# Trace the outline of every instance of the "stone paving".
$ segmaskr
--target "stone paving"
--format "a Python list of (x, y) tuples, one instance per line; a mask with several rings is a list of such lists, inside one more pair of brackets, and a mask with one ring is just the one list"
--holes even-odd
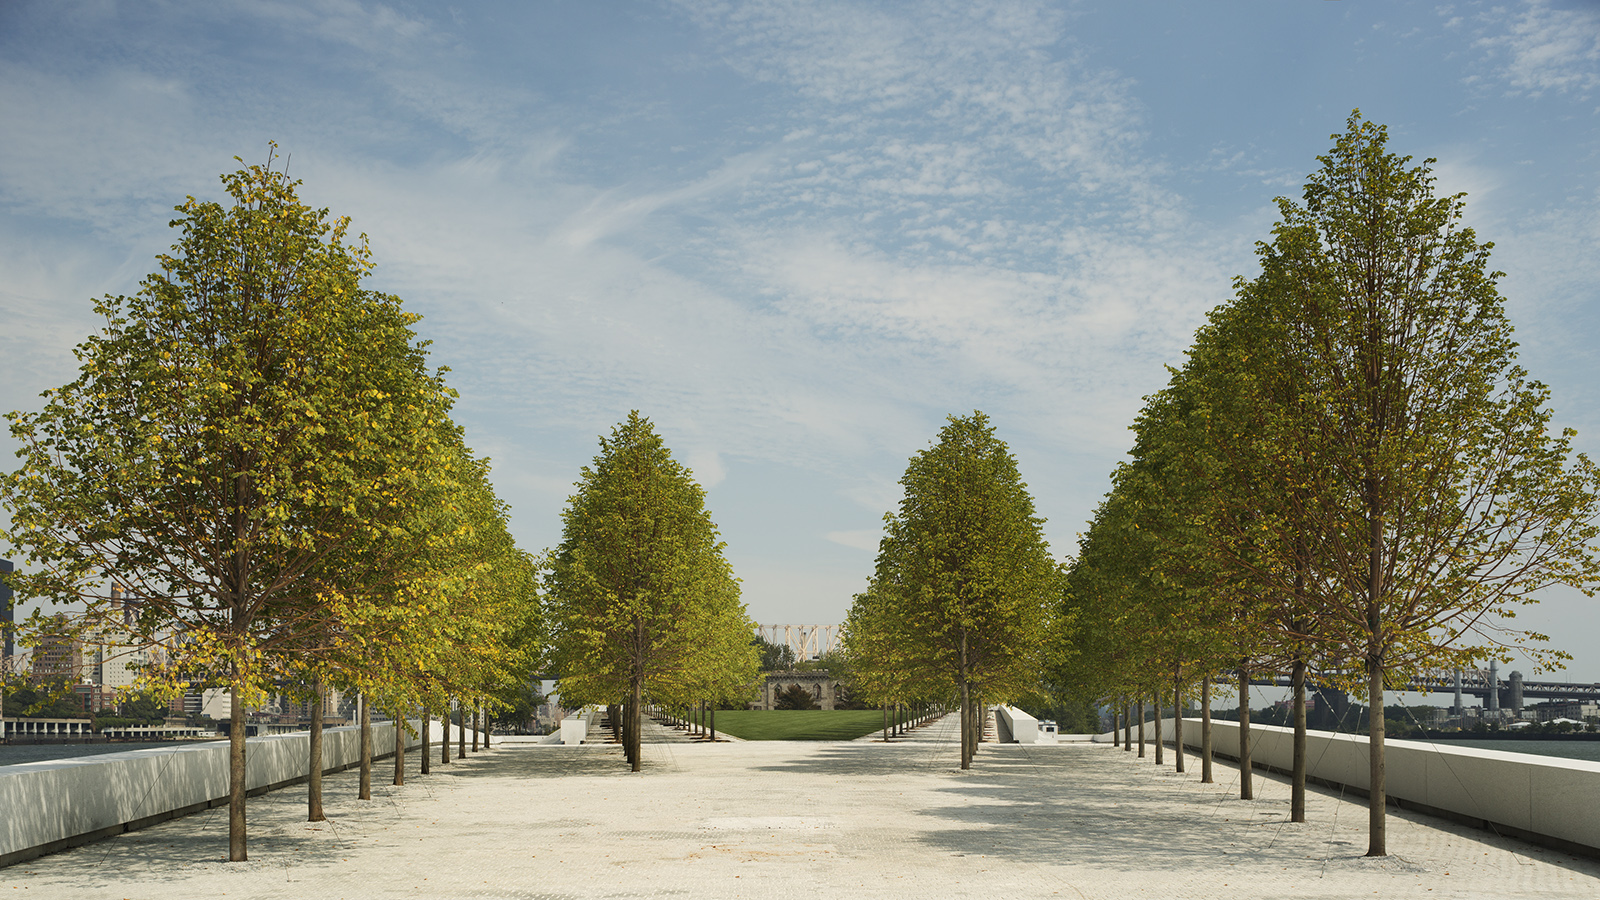
[(753, 898), (1051, 897), (1110, 898), (1563, 898), (1600, 898), (1600, 863), (1404, 812), (1390, 816), (1390, 858), (1365, 859), (1365, 806), (1313, 790), (1307, 825), (1287, 823), (1287, 787), (1279, 780), (1257, 777), (1259, 800), (1237, 801), (1237, 770), (1217, 764), (1218, 785), (1199, 785), (1196, 759), (1186, 775), (1107, 745), (983, 746), (973, 772), (957, 771), (953, 716), (895, 742), (646, 744), (644, 773), (629, 773), (615, 745), (498, 747), (418, 777), (412, 752), (407, 786), (393, 788), (383, 776), (370, 803), (354, 801), (355, 775), (346, 772), (327, 779), (328, 823), (306, 824), (302, 787), (252, 799), (249, 863), (226, 863), (226, 812), (223, 808), (0, 870), (0, 893), (33, 898), (341, 897), (538, 898), (662, 897)]

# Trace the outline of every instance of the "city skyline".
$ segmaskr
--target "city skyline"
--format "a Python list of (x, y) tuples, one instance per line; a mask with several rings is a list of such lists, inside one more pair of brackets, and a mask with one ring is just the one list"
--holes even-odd
[[(1162, 387), (1206, 313), (1255, 271), (1252, 243), (1269, 238), (1276, 196), (1294, 196), (1353, 108), (1390, 129), (1392, 150), (1437, 162), (1440, 191), (1467, 191), (1468, 218), (1493, 251), (1526, 369), (1551, 386), (1557, 425), (1576, 427), (1580, 449), (1600, 453), (1600, 399), (1594, 395), (1600, 190), (1595, 164), (1600, 77), (1600, 11), (1580, 3), (1325, 3), (1254, 7), (1000, 3), (848, 4), (486, 4), (444, 12), (413, 5), (324, 0), (304, 3), (5, 5), (0, 21), (0, 295), (0, 407), (37, 409), (37, 395), (74, 377), (73, 346), (94, 330), (91, 297), (132, 291), (174, 239), (165, 226), (183, 196), (220, 197), (219, 173), (262, 160), (276, 140), (309, 203), (352, 217), (379, 264), (371, 286), (401, 295), (461, 397), (456, 414), (473, 449), (490, 456), (519, 541), (535, 553), (560, 541), (560, 512), (599, 436), (637, 407), (701, 481), (753, 617), (764, 623), (837, 623), (871, 571), (880, 518), (896, 504), (906, 458), (929, 444), (946, 416), (984, 409), (1018, 458), (1057, 558), (1068, 557), (1125, 450), (1142, 397)], [(1586, 597), (1560, 590), (1515, 622), (1546, 631), (1578, 658), (1564, 677), (1600, 682), (1600, 614)], [(15, 442), (2, 434), (0, 456), (10, 469)]]

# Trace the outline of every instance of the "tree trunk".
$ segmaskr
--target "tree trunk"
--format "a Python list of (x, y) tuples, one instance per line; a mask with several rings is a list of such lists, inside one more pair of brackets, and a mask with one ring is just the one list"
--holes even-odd
[(1124, 751), (1132, 751), (1132, 704), (1125, 699), (1123, 705), (1123, 737), (1122, 746)]
[[(1291, 821), (1301, 823), (1306, 822), (1306, 783), (1308, 767), (1306, 698), (1305, 685), (1307, 667), (1304, 645), (1296, 640), (1291, 671), (1292, 726)], [(1297, 531), (1295, 542), (1295, 574), (1293, 586), (1294, 615), (1298, 615), (1307, 608), (1305, 597), (1306, 574), (1310, 566), (1307, 540), (1303, 531)], [(1303, 635), (1309, 631), (1305, 622), (1291, 616), (1290, 623), (1292, 634)]]
[(457, 758), (464, 760), (467, 755), (467, 717), (465, 704), (458, 698), (457, 704), (459, 721)]
[(371, 800), (372, 768), (372, 735), (369, 698), (363, 694), (360, 698), (360, 753), (359, 800)]
[(431, 752), (430, 739), (431, 711), (425, 704), (421, 712), (420, 739), (420, 774), (425, 775), (430, 774), (430, 756)]
[(970, 770), (977, 746), (977, 741), (973, 733), (973, 706), (975, 700), (969, 679), (968, 635), (964, 625), (960, 634), (960, 645), (958, 663), (959, 698), (962, 705), (962, 751), (960, 768), (964, 771)]
[(1297, 656), (1293, 663), (1291, 674), (1293, 713), (1293, 758), (1291, 788), (1291, 822), (1306, 822), (1306, 782), (1308, 761), (1307, 746), (1307, 724), (1305, 686), (1306, 663), (1303, 657)]
[(715, 722), (715, 705), (711, 705), (709, 721), (710, 727), (710, 739), (713, 743), (717, 741)]
[(1212, 742), (1211, 701), (1210, 695), (1211, 689), (1211, 679), (1209, 675), (1202, 681), (1201, 690), (1202, 723), (1201, 742), (1201, 752), (1202, 774), (1201, 782), (1207, 784), (1214, 783), (1213, 770)]
[(631, 769), (635, 772), (642, 771), (642, 676), (633, 679), (628, 707), (626, 713), (628, 728), (627, 736), (631, 750)]
[(1137, 703), (1138, 731), (1138, 747), (1137, 754), (1139, 758), (1145, 758), (1145, 753), (1146, 738), (1145, 729), (1145, 706), (1144, 702), (1141, 698)]
[(451, 716), (450, 702), (447, 695), (441, 722), (440, 760), (441, 764), (449, 764), (451, 760), (451, 740), (450, 736)]
[[(1383, 606), (1384, 510), (1377, 477), (1365, 479), (1364, 490), (1366, 502), (1368, 534), (1367, 634), (1368, 638), (1367, 657), (1369, 704), (1369, 856), (1386, 856), (1386, 805), (1384, 685), (1383, 667), (1384, 659)], [(1375, 386), (1378, 377), (1369, 364), (1368, 383)], [(1381, 434), (1371, 438), (1374, 446), (1381, 442)]]
[(1181, 773), (1185, 771), (1185, 750), (1182, 737), (1183, 711), (1181, 686), (1174, 685), (1174, 715), (1175, 771)]
[(1112, 709), (1112, 725), (1111, 732), (1113, 736), (1113, 747), (1116, 748), (1122, 746), (1122, 733), (1123, 729), (1119, 726), (1119, 708), (1114, 702), (1111, 707)]
[(394, 767), (393, 784), (397, 786), (404, 785), (405, 733), (402, 713), (397, 709), (394, 714), (394, 729), (395, 733), (394, 750)]
[(977, 701), (970, 684), (964, 682), (962, 687), (963, 705), (963, 729), (962, 733), (963, 755), (963, 769), (970, 769), (974, 761), (978, 743), (976, 732), (981, 728), (978, 718)]
[(236, 684), (231, 689), (229, 780), (229, 856), (230, 862), (247, 861), (246, 842), (246, 805), (247, 787), (246, 778), (245, 713), (239, 688)]
[(645, 685), (641, 679), (634, 682), (634, 700), (630, 701), (627, 713), (627, 722), (630, 732), (627, 736), (634, 747), (634, 772), (640, 772), (645, 766), (645, 707)]
[(1155, 724), (1155, 765), (1164, 765), (1164, 734), (1162, 705), (1159, 692), (1156, 692), (1153, 697)]
[(973, 752), (973, 742), (971, 738), (971, 733), (973, 728), (972, 701), (970, 686), (964, 676), (960, 683), (961, 715), (961, 751), (960, 768), (968, 771), (971, 767)]
[(492, 728), (489, 718), (486, 704), (482, 704), (483, 714), (483, 724), (482, 733), (484, 751), (490, 749), (490, 744)]
[(325, 821), (322, 792), (323, 786), (323, 764), (324, 692), (322, 683), (319, 678), (314, 685), (314, 696), (312, 704), (309, 741), (308, 776), (308, 822)]
[(1386, 804), (1385, 759), (1384, 683), (1382, 666), (1374, 662), (1370, 663), (1369, 682), (1369, 847), (1366, 856), (1386, 856)]
[(1239, 679), (1240, 695), (1238, 740), (1239, 744), (1238, 750), (1240, 773), (1240, 798), (1246, 800), (1253, 800), (1253, 771), (1251, 755), (1250, 726), (1250, 678), (1249, 659), (1241, 660)]

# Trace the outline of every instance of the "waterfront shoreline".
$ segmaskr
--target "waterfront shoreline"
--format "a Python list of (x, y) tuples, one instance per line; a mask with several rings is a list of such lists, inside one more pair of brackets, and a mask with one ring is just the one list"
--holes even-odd
[(1439, 741), (1461, 741), (1482, 740), (1486, 741), (1571, 742), (1600, 742), (1600, 732), (1538, 733), (1529, 734), (1517, 731), (1475, 732), (1435, 732), (1431, 731), (1420, 737), (1395, 738), (1397, 739)]
[(218, 739), (190, 739), (130, 740), (59, 741), (50, 743), (14, 742), (0, 745), (0, 772), (4, 772), (10, 766), (70, 759), (156, 748), (173, 748), (200, 743), (211, 743)]

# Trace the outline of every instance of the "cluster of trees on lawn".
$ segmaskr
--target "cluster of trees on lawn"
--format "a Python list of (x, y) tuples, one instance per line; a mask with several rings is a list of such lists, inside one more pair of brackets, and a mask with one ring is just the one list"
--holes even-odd
[[(1565, 655), (1542, 647), (1545, 636), (1509, 628), (1506, 621), (1541, 588), (1560, 583), (1590, 591), (1597, 580), (1594, 544), (1600, 472), (1571, 447), (1572, 432), (1552, 430), (1547, 389), (1520, 368), (1486, 244), (1463, 224), (1464, 195), (1438, 196), (1429, 166), (1389, 152), (1386, 131), (1354, 114), (1304, 188), (1302, 202), (1279, 199), (1281, 220), (1257, 250), (1262, 272), (1212, 313), (1165, 389), (1150, 398), (1135, 424), (1135, 444), (1082, 541), (1065, 596), (1076, 637), (1057, 677), (1081, 693), (1108, 698), (1120, 709), (1137, 700), (1182, 708), (1184, 692), (1199, 690), (1206, 711), (1213, 679), (1235, 676), (1246, 700), (1252, 672), (1291, 674), (1295, 736), (1292, 818), (1304, 820), (1306, 679), (1367, 692), (1368, 708), (1383, 709), (1385, 685), (1431, 668), (1465, 667), (1515, 646), (1549, 666)], [(1384, 716), (1369, 719), (1371, 811), (1368, 854), (1385, 855)], [(1241, 717), (1242, 792), (1249, 796), (1248, 714)]]
[[(138, 686), (159, 696), (202, 686), (231, 690), (230, 859), (245, 860), (245, 710), (286, 687), (320, 700), (327, 685), (361, 694), (364, 726), (373, 704), (396, 714), (480, 705), (506, 685), (526, 684), (540, 648), (535, 559), (517, 548), (507, 529), (507, 512), (488, 481), (488, 461), (473, 455), (450, 416), (454, 394), (428, 361), (400, 299), (363, 285), (372, 265), (364, 238), (349, 235), (349, 221), (299, 202), (299, 187), (269, 160), (222, 177), (232, 206), (190, 198), (176, 209), (177, 242), (134, 296), (105, 297), (95, 304), (104, 327), (77, 347), (78, 379), (45, 395), (41, 411), (8, 415), (23, 465), (0, 479), (0, 498), (11, 514), (4, 540), (25, 552), (28, 566), (8, 579), (21, 595), (67, 603), (71, 627), (85, 633), (113, 630), (154, 651)], [(139, 598), (131, 623), (111, 600), (113, 583)], [(36, 615), (32, 631), (63, 639), (59, 623)], [(319, 772), (321, 714), (313, 714), (313, 772)], [(370, 730), (364, 743), (363, 795), (370, 791)], [(312, 816), (319, 817), (320, 798), (313, 778)]]

